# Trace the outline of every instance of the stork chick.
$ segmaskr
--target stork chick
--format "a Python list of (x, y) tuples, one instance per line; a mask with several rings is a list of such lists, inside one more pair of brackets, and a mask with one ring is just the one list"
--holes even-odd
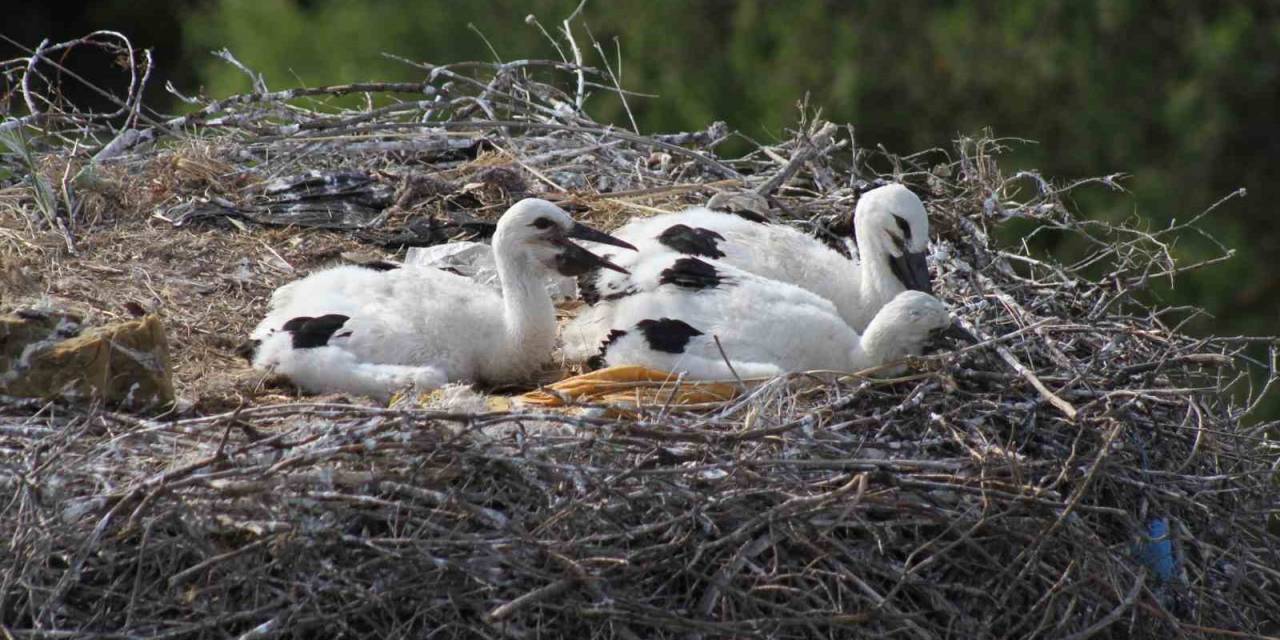
[(275, 290), (266, 316), (252, 333), (251, 361), (256, 368), (278, 372), (306, 391), (364, 394), (384, 399), (402, 387), (433, 388), (458, 380), (498, 383), (529, 380), (551, 356), (556, 340), (555, 311), (544, 282), (553, 271), (572, 276), (594, 268), (625, 270), (569, 241), (573, 238), (633, 249), (630, 244), (577, 222), (555, 204), (539, 199), (523, 199), (501, 216), (492, 242), (501, 288), (500, 293), (460, 275), (427, 267), (379, 269), (350, 265), (320, 271)]
[(930, 336), (953, 325), (946, 306), (927, 292), (903, 291), (882, 307), (861, 334), (848, 325), (831, 302), (798, 286), (763, 278), (724, 264), (696, 258), (667, 256), (647, 259), (634, 266), (634, 278), (641, 291), (617, 301), (610, 330), (590, 362), (594, 367), (636, 365), (664, 371), (683, 372), (689, 380), (771, 377), (785, 372), (819, 370), (858, 371), (920, 353)]
[[(787, 225), (775, 224), (699, 207), (631, 222), (614, 232), (617, 237), (638, 246), (638, 252), (610, 257), (625, 269), (656, 254), (672, 253), (726, 264), (759, 276), (800, 287), (830, 301), (844, 321), (856, 331), (863, 331), (883, 306), (904, 290), (933, 292), (926, 261), (929, 228), (927, 213), (919, 198), (903, 185), (891, 184), (868, 191), (857, 202), (854, 217), (855, 260), (850, 259), (823, 242)], [(575, 361), (590, 356), (613, 323), (612, 315), (620, 301), (641, 290), (632, 274), (608, 273), (597, 269), (578, 279), (583, 298), (592, 305), (567, 326), (564, 333), (566, 355)]]

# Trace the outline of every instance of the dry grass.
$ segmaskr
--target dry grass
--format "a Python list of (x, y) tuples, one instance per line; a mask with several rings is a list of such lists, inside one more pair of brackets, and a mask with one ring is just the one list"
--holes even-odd
[[(1050, 184), (1033, 174), (1002, 175), (998, 140), (965, 139), (952, 149), (898, 157), (856, 149), (846, 133), (819, 121), (802, 123), (791, 140), (732, 160), (714, 154), (719, 129), (650, 139), (603, 126), (570, 109), (579, 79), (601, 76), (563, 63), (432, 67), (424, 85), (360, 87), (393, 98), (371, 112), (313, 112), (307, 100), (352, 91), (347, 87), (253, 95), (211, 103), (196, 115), (137, 127), (151, 137), (94, 161), (57, 140), (107, 141), (111, 133), (82, 121), (40, 118), (42, 175), (74, 205), (61, 211), (63, 225), (40, 225), (29, 181), (12, 180), (0, 194), (0, 292), (5, 307), (55, 304), (103, 321), (123, 316), (129, 301), (160, 312), (169, 326), (178, 392), (192, 404), (171, 416), (134, 416), (105, 409), (5, 399), (0, 410), (0, 636), (23, 638), (383, 636), (387, 637), (1256, 637), (1277, 632), (1280, 584), (1273, 446), (1247, 416), (1258, 390), (1245, 349), (1268, 340), (1189, 337), (1176, 328), (1189, 311), (1153, 308), (1141, 293), (1150, 280), (1177, 275), (1169, 247), (1196, 222), (1157, 232), (1085, 222), (1064, 205), (1072, 190), (1110, 183)], [(805, 228), (845, 226), (861, 185), (881, 177), (907, 182), (926, 198), (935, 232), (932, 260), (940, 294), (984, 341), (926, 357), (905, 377), (795, 375), (759, 386), (744, 397), (696, 410), (656, 405), (625, 421), (597, 413), (483, 412), (375, 406), (355, 398), (304, 399), (263, 383), (233, 353), (275, 286), (353, 251), (396, 256), (397, 247), (478, 232), (514, 199), (528, 193), (549, 197), (608, 228), (633, 215), (703, 203), (718, 190), (750, 189), (770, 200), (772, 215)], [(362, 229), (322, 230), (254, 223), (284, 211), (269, 196), (271, 181), (312, 169), (356, 173), (369, 183), (325, 201), (332, 211), (386, 214)], [(1086, 257), (1070, 265), (991, 237), (1009, 222), (1073, 238)], [(1175, 567), (1167, 576), (1145, 567), (1136, 553), (1153, 521), (1171, 525)], [(209, 214), (177, 227), (169, 222), (194, 211)]]
[[(151, 206), (112, 212), (112, 221), (86, 228), (78, 240), (78, 254), (69, 256), (52, 232), (28, 239), (16, 252), (4, 254), (5, 273), (0, 288), (6, 307), (49, 306), (75, 311), (100, 323), (131, 317), (126, 305), (131, 302), (161, 314), (169, 329), (178, 394), (193, 400), (201, 412), (239, 404), (255, 378), (233, 351), (259, 317), (272, 290), (286, 280), (337, 258), (341, 251), (359, 247), (359, 243), (336, 234), (320, 232), (301, 237), (283, 228), (242, 232), (236, 229), (178, 228), (151, 216)], [(21, 209), (11, 208), (0, 214), (0, 227), (19, 234)]]

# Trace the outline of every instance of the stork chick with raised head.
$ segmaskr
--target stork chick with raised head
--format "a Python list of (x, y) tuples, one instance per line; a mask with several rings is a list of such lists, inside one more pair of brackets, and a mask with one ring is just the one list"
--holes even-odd
[(881, 308), (861, 334), (848, 325), (831, 302), (800, 287), (751, 274), (722, 263), (691, 257), (652, 256), (633, 266), (634, 278), (642, 290), (617, 302), (610, 331), (589, 363), (596, 367), (634, 365), (683, 374), (690, 380), (772, 377), (785, 372), (818, 370), (857, 371), (920, 353), (930, 336), (952, 327), (952, 319), (944, 304), (926, 292), (902, 291)]
[(634, 249), (630, 244), (574, 221), (566, 212), (546, 200), (524, 199), (512, 206), (499, 220), (492, 242), (501, 288), (500, 294), (465, 277), (441, 270), (409, 266), (387, 270), (356, 266), (341, 266), (320, 271), (277, 289), (272, 296), (267, 315), (252, 333), (251, 361), (256, 368), (278, 372), (309, 392), (346, 392), (386, 398), (402, 387), (433, 388), (451, 381), (517, 382), (530, 379), (551, 356), (556, 340), (555, 311), (544, 282), (553, 271), (575, 276), (593, 268), (624, 269), (570, 242), (570, 237)]
[[(856, 256), (853, 261), (819, 240), (787, 225), (767, 223), (700, 207), (631, 222), (614, 232), (618, 238), (636, 245), (639, 252), (609, 257), (625, 269), (655, 254), (666, 253), (712, 260), (773, 280), (797, 286), (832, 302), (841, 318), (856, 331), (864, 331), (882, 307), (902, 291), (933, 292), (926, 261), (929, 226), (927, 212), (918, 197), (903, 185), (891, 184), (865, 192), (856, 205), (853, 225)], [(592, 354), (610, 326), (616, 325), (612, 316), (618, 302), (643, 289), (631, 275), (593, 270), (579, 279), (582, 296), (591, 306), (564, 329), (565, 354), (572, 359), (582, 359)]]

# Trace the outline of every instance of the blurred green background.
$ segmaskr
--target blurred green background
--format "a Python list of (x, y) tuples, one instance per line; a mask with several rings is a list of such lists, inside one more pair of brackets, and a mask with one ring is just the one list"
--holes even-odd
[[(602, 51), (620, 72), (624, 88), (662, 96), (630, 102), (641, 130), (692, 130), (719, 119), (758, 140), (775, 140), (797, 120), (796, 103), (806, 95), (826, 118), (855, 125), (859, 144), (904, 153), (950, 144), (957, 136), (989, 127), (999, 134), (1038, 142), (1018, 145), (1003, 163), (1010, 169), (1036, 169), (1058, 180), (1124, 172), (1127, 196), (1098, 189), (1077, 194), (1077, 208), (1093, 217), (1124, 218), (1137, 212), (1156, 226), (1187, 219), (1241, 186), (1248, 189), (1202, 225), (1239, 254), (1237, 258), (1181, 278), (1164, 302), (1202, 306), (1214, 316), (1194, 323), (1194, 330), (1222, 334), (1280, 334), (1280, 276), (1272, 259), (1280, 252), (1280, 226), (1271, 222), (1280, 187), (1273, 170), (1280, 158), (1280, 2), (997, 0), (986, 2), (764, 0), (595, 0), (574, 23), (601, 44), (601, 51), (586, 49), (587, 62), (600, 66)], [(578, 0), (481, 1), (379, 0), (212, 0), (204, 2), (101, 0), (95, 2), (27, 3), (9, 14), (0, 32), (31, 46), (41, 37), (66, 38), (97, 28), (118, 29), (156, 52), (159, 67), (149, 103), (163, 111), (177, 108), (161, 87), (169, 80), (182, 92), (219, 96), (250, 89), (245, 75), (208, 54), (224, 47), (265, 76), (272, 89), (358, 80), (413, 80), (420, 71), (380, 55), (384, 51), (427, 62), (557, 57), (545, 36), (524, 18), (531, 13), (553, 32)], [(620, 124), (628, 122), (617, 100), (602, 98), (594, 103), (595, 116)], [(1208, 243), (1192, 241), (1177, 248), (1186, 261), (1214, 255)]]

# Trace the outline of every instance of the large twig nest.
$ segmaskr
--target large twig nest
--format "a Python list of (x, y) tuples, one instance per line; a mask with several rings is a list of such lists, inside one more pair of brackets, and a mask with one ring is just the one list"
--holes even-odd
[[(190, 116), (148, 127), (97, 161), (118, 202), (147, 203), (91, 224), (41, 224), (29, 181), (4, 191), (0, 256), (44, 264), (40, 283), (6, 283), (6, 305), (43, 297), (97, 317), (118, 314), (114, 300), (138, 300), (167, 314), (179, 392), (192, 402), (188, 413), (149, 417), (37, 401), (0, 403), (0, 631), (15, 637), (256, 637), (322, 635), (354, 637), (1166, 637), (1273, 634), (1280, 605), (1280, 539), (1267, 521), (1278, 508), (1266, 425), (1251, 424), (1250, 351), (1270, 341), (1191, 337), (1177, 328), (1187, 312), (1153, 305), (1144, 288), (1180, 270), (1167, 249), (1186, 226), (1156, 232), (1080, 220), (1065, 204), (1069, 190), (1112, 182), (1055, 185), (1031, 173), (1001, 174), (998, 141), (966, 138), (952, 150), (897, 157), (856, 149), (845, 131), (805, 122), (789, 141), (735, 159), (715, 153), (723, 130), (648, 137), (598, 124), (575, 108), (575, 90), (608, 77), (574, 65), (527, 62), (429, 67), (423, 83), (262, 92), (207, 104)], [(355, 249), (395, 251), (454, 238), (475, 239), (520, 190), (552, 198), (600, 225), (702, 202), (722, 190), (751, 191), (766, 199), (768, 215), (823, 235), (846, 224), (860, 191), (880, 178), (906, 182), (925, 198), (934, 228), (932, 261), (940, 294), (982, 339), (981, 345), (930, 355), (900, 379), (798, 375), (770, 381), (696, 411), (658, 402), (627, 412), (492, 411), (474, 397), (450, 409), (383, 408), (358, 399), (310, 400), (264, 386), (233, 354), (273, 287)], [(291, 98), (354, 92), (385, 97), (372, 111), (315, 112)], [(176, 149), (197, 149), (231, 174), (161, 180)], [(73, 140), (106, 131), (49, 115), (41, 123)], [(308, 190), (267, 194), (265, 185), (304, 175), (321, 176)], [(86, 160), (46, 138), (38, 152), (64, 167)], [(1059, 261), (1036, 248), (1050, 235), (1073, 257)], [(331, 231), (272, 225), (318, 219)], [(508, 178), (484, 186), (499, 164)]]

